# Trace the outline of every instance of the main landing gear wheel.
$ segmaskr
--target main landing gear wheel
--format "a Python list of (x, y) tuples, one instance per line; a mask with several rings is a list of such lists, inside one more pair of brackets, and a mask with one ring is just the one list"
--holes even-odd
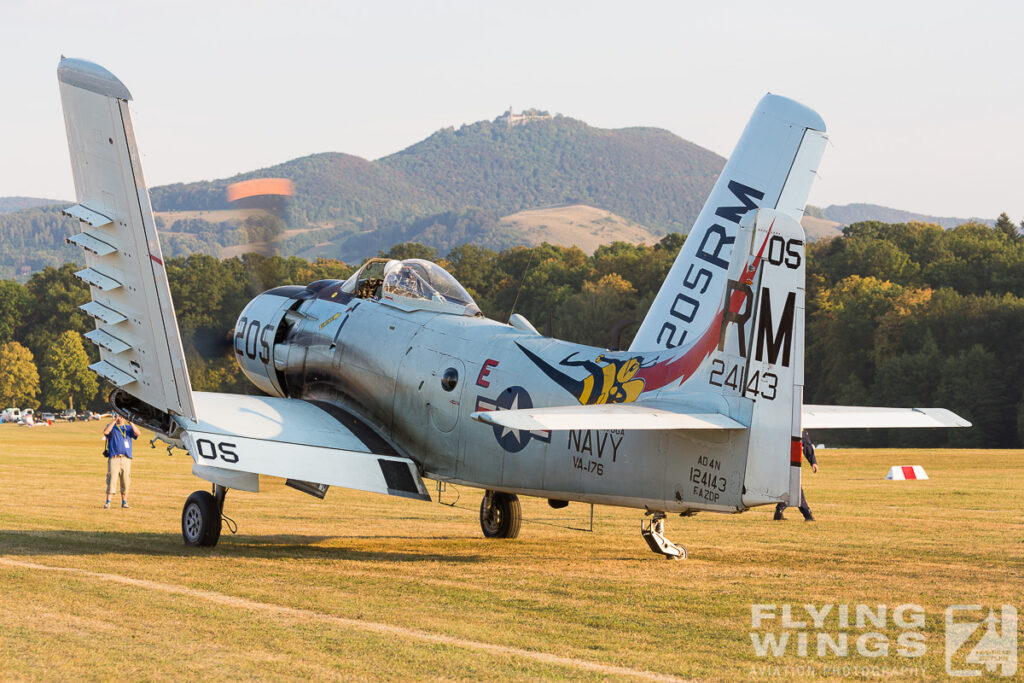
[(487, 538), (514, 538), (518, 536), (521, 524), (521, 508), (517, 495), (500, 492), (487, 491), (481, 503), (480, 512), (480, 520), (482, 531)]
[(653, 552), (663, 555), (668, 559), (687, 559), (687, 552), (685, 547), (674, 544), (664, 536), (664, 521), (666, 516), (664, 512), (653, 512), (650, 524), (645, 524), (641, 519), (641, 534)]
[(222, 527), (222, 511), (226, 489), (215, 486), (216, 496), (206, 491), (196, 491), (189, 496), (184, 505), (182, 513), (182, 535), (186, 544), (193, 547), (214, 547), (218, 542)]

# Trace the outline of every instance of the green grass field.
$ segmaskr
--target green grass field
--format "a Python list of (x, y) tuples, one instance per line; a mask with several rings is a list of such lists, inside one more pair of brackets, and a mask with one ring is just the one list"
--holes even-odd
[[(525, 499), (522, 534), (514, 541), (484, 540), (476, 518), (480, 492), (461, 488), (457, 508), (334, 489), (321, 502), (264, 477), (260, 494), (230, 492), (225, 512), (239, 523), (239, 534), (224, 533), (216, 549), (187, 549), (180, 538), (180, 509), (189, 492), (206, 486), (190, 474), (190, 458), (137, 442), (130, 510), (103, 510), (105, 468), (99, 422), (38, 428), (0, 427), (0, 679), (224, 679), (259, 678), (426, 679), (606, 679), (692, 678), (709, 680), (875, 678), (869, 667), (897, 669), (897, 678), (945, 678), (943, 609), (955, 603), (1024, 607), (1024, 451), (821, 451), (818, 475), (805, 468), (805, 490), (819, 522), (806, 525), (794, 509), (786, 522), (772, 522), (769, 507), (734, 516), (705, 514), (667, 520), (667, 536), (689, 548), (690, 560), (671, 562), (651, 554), (639, 533), (639, 511), (596, 507), (593, 534), (564, 527), (588, 525), (590, 507), (577, 503), (557, 512), (539, 500)], [(914, 603), (924, 608), (924, 656), (906, 659), (895, 652), (901, 630), (890, 617), (883, 628), (850, 628), (850, 655), (817, 655), (813, 639), (819, 630), (833, 637), (841, 630), (833, 617), (811, 632), (811, 653), (802, 658), (792, 645), (782, 657), (759, 657), (752, 644), (751, 605), (792, 604), (795, 620), (805, 605), (887, 605)], [(893, 483), (882, 478), (893, 464), (923, 464), (931, 480)], [(887, 656), (859, 655), (853, 639), (876, 630), (892, 645)], [(781, 633), (780, 614), (765, 629)]]

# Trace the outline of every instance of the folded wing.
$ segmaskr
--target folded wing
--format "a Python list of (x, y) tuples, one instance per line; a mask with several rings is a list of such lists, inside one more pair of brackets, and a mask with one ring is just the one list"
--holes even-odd
[(147, 188), (143, 176), (128, 105), (131, 96), (123, 84), (107, 70), (89, 62), (65, 58), (59, 63), (58, 74), (78, 203), (64, 212), (79, 220), (83, 231), (67, 239), (84, 250), (87, 267), (75, 274), (90, 286), (92, 301), (80, 307), (96, 319), (96, 329), (86, 337), (100, 348), (101, 360), (90, 368), (129, 395), (162, 412), (188, 417), (195, 415), (188, 373)]

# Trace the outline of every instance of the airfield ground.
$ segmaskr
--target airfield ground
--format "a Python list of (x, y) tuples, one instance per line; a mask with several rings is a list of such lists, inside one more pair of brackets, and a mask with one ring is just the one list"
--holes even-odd
[[(593, 534), (560, 527), (587, 525), (590, 507), (575, 503), (560, 512), (535, 499), (525, 499), (523, 533), (514, 541), (484, 540), (477, 522), (478, 492), (463, 488), (456, 508), (333, 489), (322, 502), (265, 478), (261, 495), (230, 492), (226, 511), (240, 526), (211, 551), (186, 548), (179, 534), (183, 499), (201, 486), (180, 450), (173, 458), (138, 441), (130, 510), (102, 510), (105, 468), (99, 422), (34, 428), (0, 425), (0, 679), (173, 679), (312, 678), (381, 679), (689, 678), (722, 680), (883, 678), (945, 678), (943, 610), (953, 604), (1024, 607), (1024, 451), (821, 451), (818, 475), (805, 468), (805, 487), (819, 522), (806, 525), (792, 509), (787, 522), (772, 522), (768, 507), (733, 516), (705, 514), (667, 520), (668, 537), (687, 545), (691, 560), (671, 562), (651, 554), (639, 534), (640, 512), (596, 507)], [(791, 604), (797, 620), (804, 604), (888, 605), (915, 603), (924, 607), (924, 656), (906, 659), (895, 652), (901, 630), (889, 616), (884, 628), (850, 628), (850, 656), (817, 656), (812, 636), (810, 656), (759, 657), (752, 646), (751, 604)], [(857, 654), (853, 639), (875, 630), (892, 644), (888, 656), (868, 657)], [(933, 479), (906, 483), (882, 480), (890, 465), (924, 465)], [(840, 632), (834, 613), (822, 630), (834, 637)], [(757, 634), (782, 631), (778, 616)]]

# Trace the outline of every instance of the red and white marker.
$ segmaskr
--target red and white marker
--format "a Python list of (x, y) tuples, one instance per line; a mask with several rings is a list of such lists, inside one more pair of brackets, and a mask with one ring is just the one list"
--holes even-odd
[(922, 466), (892, 466), (885, 478), (888, 480), (925, 480), (929, 478)]

